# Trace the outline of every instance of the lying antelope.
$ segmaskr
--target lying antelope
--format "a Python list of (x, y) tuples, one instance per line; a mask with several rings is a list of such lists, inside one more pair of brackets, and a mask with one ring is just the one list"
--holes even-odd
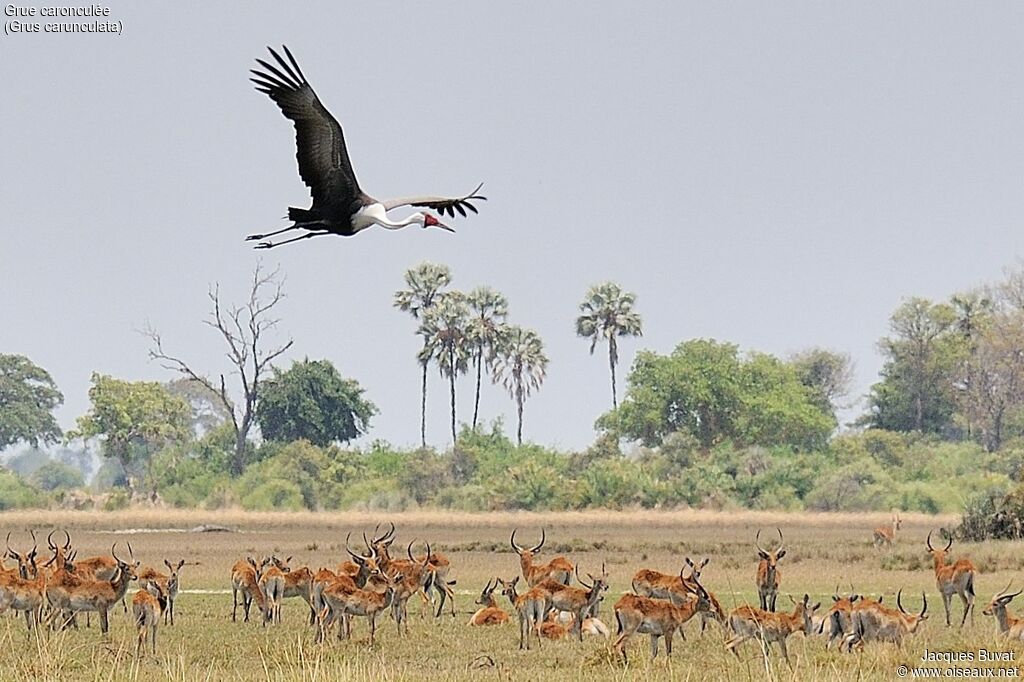
[(150, 635), (152, 651), (156, 655), (156, 636), (161, 614), (164, 610), (168, 602), (167, 598), (160, 584), (152, 581), (147, 588), (138, 590), (132, 601), (132, 609), (135, 623), (138, 633), (137, 639), (136, 656), (138, 656), (143, 646), (148, 631)]
[(475, 626), (501, 625), (507, 622), (509, 618), (508, 614), (497, 606), (493, 594), (499, 583), (496, 578), (493, 582), (489, 581), (482, 591), (480, 597), (474, 602), (481, 607), (470, 618), (468, 625)]
[(997, 621), (1000, 634), (1014, 641), (1024, 641), (1024, 618), (1016, 618), (1010, 615), (1007, 608), (1010, 602), (1024, 590), (1009, 594), (1010, 582), (1004, 589), (994, 595), (988, 606), (982, 611), (985, 616), (994, 616)]
[(533, 560), (543, 546), (546, 540), (546, 530), (542, 528), (542, 537), (540, 543), (531, 548), (525, 548), (515, 544), (515, 536), (518, 529), (513, 530), (510, 539), (511, 548), (520, 556), (522, 574), (528, 586), (532, 587), (547, 579), (567, 585), (569, 584), (574, 570), (573, 564), (562, 555), (554, 558), (546, 564), (534, 564)]
[(786, 554), (781, 529), (777, 528), (779, 536), (779, 544), (778, 548), (770, 552), (762, 548), (759, 543), (760, 528), (757, 532), (755, 543), (760, 559), (758, 564), (756, 578), (761, 610), (774, 612), (776, 608), (776, 602), (779, 585), (781, 581), (781, 572), (778, 571), (777, 564)]
[(614, 610), (618, 628), (618, 636), (612, 648), (622, 656), (624, 662), (627, 662), (625, 647), (629, 638), (636, 633), (649, 634), (652, 660), (657, 656), (659, 637), (665, 637), (666, 655), (671, 655), (674, 632), (678, 630), (698, 612), (706, 612), (711, 608), (708, 592), (697, 582), (695, 594), (688, 594), (681, 605), (677, 605), (674, 599), (664, 600), (629, 594), (624, 595), (615, 603)]
[(883, 606), (880, 602), (865, 600), (855, 606), (851, 611), (852, 620), (851, 631), (846, 634), (839, 650), (845, 645), (847, 652), (852, 651), (853, 646), (863, 647), (865, 641), (878, 641), (895, 643), (899, 647), (906, 635), (915, 633), (927, 618), (927, 596), (922, 592), (923, 607), (920, 613), (916, 615), (907, 612), (901, 604), (901, 589), (897, 594), (897, 602), (898, 610)]
[(811, 633), (813, 629), (812, 619), (815, 610), (820, 607), (820, 603), (809, 605), (809, 595), (805, 594), (801, 602), (797, 602), (790, 597), (795, 607), (792, 614), (770, 612), (749, 606), (742, 606), (732, 611), (729, 616), (729, 624), (735, 634), (726, 644), (726, 649), (733, 652), (738, 657), (737, 646), (751, 638), (761, 639), (765, 647), (765, 656), (769, 652), (771, 643), (778, 643), (786, 662), (791, 665), (786, 644), (788, 636), (799, 631), (806, 635)]
[(963, 603), (964, 610), (961, 622), (962, 628), (970, 612), (972, 626), (974, 622), (973, 610), (975, 597), (974, 586), (974, 577), (976, 570), (972, 562), (966, 559), (961, 559), (950, 565), (946, 565), (946, 555), (953, 543), (952, 535), (949, 535), (947, 546), (941, 550), (933, 548), (930, 542), (931, 530), (926, 539), (926, 547), (933, 560), (936, 582), (943, 600), (947, 626), (950, 626), (951, 599), (954, 593), (958, 595)]
[(896, 534), (900, 527), (902, 522), (898, 511), (894, 511), (892, 517), (890, 526), (881, 526), (873, 530), (873, 543), (876, 548), (884, 546), (891, 547), (895, 539)]

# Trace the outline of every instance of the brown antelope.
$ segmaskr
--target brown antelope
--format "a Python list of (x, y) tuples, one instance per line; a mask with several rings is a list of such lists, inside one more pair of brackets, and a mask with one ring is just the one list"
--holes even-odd
[[(610, 639), (610, 632), (607, 626), (598, 617), (585, 617), (581, 626), (581, 631), (584, 636), (600, 636), (606, 639)], [(547, 622), (557, 622), (571, 630), (576, 617), (571, 613), (552, 609), (548, 614), (547, 618)]]
[(545, 529), (542, 528), (542, 537), (539, 544), (531, 548), (522, 548), (514, 542), (517, 529), (513, 530), (510, 540), (511, 547), (520, 557), (522, 572), (528, 586), (532, 587), (547, 579), (567, 585), (570, 583), (574, 568), (573, 564), (563, 556), (559, 556), (544, 564), (534, 565), (533, 560), (543, 546), (546, 540)]
[[(698, 611), (701, 628), (701, 634), (703, 634), (709, 621), (715, 622), (723, 628), (726, 628), (726, 616), (724, 610), (713, 592), (706, 591), (710, 609), (706, 611), (702, 610)], [(692, 594), (696, 594), (695, 586), (700, 580), (703, 568), (709, 563), (709, 558), (704, 558), (699, 564), (695, 564), (688, 556), (683, 559), (691, 570), (690, 576), (683, 578), (684, 584)]]
[(508, 614), (497, 606), (493, 594), (498, 585), (498, 579), (487, 583), (480, 596), (474, 603), (481, 606), (470, 618), (468, 625), (475, 626), (501, 625), (507, 622), (509, 618)]
[(958, 595), (963, 603), (964, 610), (961, 622), (962, 628), (970, 612), (972, 624), (974, 624), (973, 608), (975, 599), (974, 580), (976, 569), (968, 559), (961, 559), (950, 565), (946, 565), (946, 555), (953, 543), (952, 535), (949, 534), (947, 546), (940, 550), (933, 548), (930, 542), (931, 530), (926, 539), (926, 547), (933, 560), (936, 582), (942, 598), (946, 617), (946, 625), (950, 626), (951, 599), (954, 593)]
[(143, 567), (138, 573), (139, 582), (145, 588), (150, 589), (152, 596), (159, 597), (158, 591), (162, 594), (166, 602), (165, 606), (161, 609), (165, 624), (174, 625), (174, 606), (179, 590), (179, 570), (187, 563), (182, 558), (176, 565), (165, 559), (164, 563), (170, 573), (165, 574), (151, 567)]
[(42, 614), (46, 601), (46, 572), (36, 565), (36, 546), (32, 551), (23, 555), (8, 549), (8, 552), (18, 560), (19, 568), (0, 574), (0, 612), (11, 610), (24, 612), (28, 629), (42, 622)]
[(906, 635), (915, 633), (927, 618), (927, 596), (922, 592), (922, 611), (916, 615), (909, 614), (901, 604), (901, 589), (897, 594), (897, 602), (898, 610), (883, 606), (880, 602), (866, 600), (853, 607), (851, 611), (852, 622), (851, 631), (846, 634), (839, 650), (845, 645), (847, 652), (852, 651), (853, 646), (863, 647), (864, 642), (869, 641), (891, 642), (899, 646)]
[(800, 631), (807, 635), (813, 631), (812, 619), (815, 610), (820, 607), (820, 602), (809, 606), (809, 595), (805, 594), (801, 602), (797, 602), (790, 597), (795, 606), (794, 612), (790, 614), (771, 612), (749, 606), (742, 606), (732, 611), (729, 616), (729, 624), (735, 634), (726, 644), (726, 649), (733, 652), (738, 657), (737, 647), (748, 639), (757, 638), (763, 642), (766, 656), (772, 643), (778, 643), (786, 662), (790, 664), (786, 642), (787, 638), (793, 633)]
[[(643, 597), (672, 600), (678, 607), (689, 601), (689, 597), (696, 593), (696, 584), (699, 580), (701, 571), (709, 560), (705, 558), (700, 564), (694, 564), (688, 557), (684, 559), (691, 572), (689, 577), (684, 576), (685, 567), (677, 574), (667, 574), (649, 569), (641, 569), (634, 575), (631, 583), (634, 592), (638, 595)], [(721, 608), (715, 598), (712, 602), (720, 612)], [(680, 636), (685, 640), (684, 630), (678, 629)], [(702, 611), (701, 616), (711, 612)], [(705, 626), (702, 617), (702, 632)], [(721, 619), (724, 623), (724, 612)]]
[(776, 565), (786, 554), (781, 529), (777, 528), (780, 540), (778, 548), (770, 552), (762, 548), (759, 543), (760, 528), (757, 532), (755, 543), (760, 559), (757, 568), (756, 581), (758, 589), (761, 610), (774, 612), (776, 608), (776, 603), (779, 585), (781, 581), (781, 574)]
[(148, 587), (137, 591), (132, 601), (132, 610), (138, 634), (137, 638), (136, 657), (140, 652), (146, 639), (147, 629), (150, 635), (152, 651), (156, 655), (156, 636), (161, 614), (167, 603), (167, 598), (159, 583), (151, 581)]
[(521, 595), (517, 594), (516, 589), (519, 579), (519, 575), (508, 582), (498, 578), (497, 582), (502, 586), (502, 594), (506, 596), (518, 615), (520, 640), (519, 645), (520, 650), (530, 648), (530, 632), (535, 633), (540, 644), (540, 634), (539, 627), (545, 620), (545, 616), (550, 606), (550, 593), (545, 589), (538, 587), (529, 588), (527, 592)]
[(699, 583), (695, 583), (696, 594), (687, 594), (685, 600), (680, 606), (673, 600), (663, 600), (630, 594), (626, 594), (617, 601), (614, 607), (618, 636), (612, 648), (622, 656), (624, 662), (627, 662), (625, 647), (629, 638), (635, 634), (649, 634), (652, 660), (657, 656), (659, 638), (665, 637), (666, 655), (671, 655), (673, 635), (679, 629), (697, 613), (708, 611), (711, 607), (708, 594)]
[(408, 635), (408, 614), (407, 607), (408, 601), (414, 594), (421, 593), (432, 576), (429, 563), (430, 545), (426, 544), (426, 555), (418, 560), (413, 557), (411, 550), (413, 541), (407, 546), (408, 562), (403, 562), (390, 561), (384, 571), (395, 571), (398, 577), (398, 581), (394, 589), (394, 597), (392, 601), (392, 615), (396, 622), (400, 635), (403, 631)]
[[(431, 601), (427, 594), (427, 590), (443, 591), (445, 600), (450, 597), (452, 601), (451, 607), (454, 613), (454, 593), (449, 586), (455, 581), (447, 582), (447, 574), (450, 568), (450, 564), (447, 559), (437, 554), (430, 553), (425, 557), (414, 558), (410, 554), (410, 559), (392, 559), (389, 550), (395, 539), (395, 527), (394, 523), (389, 523), (390, 529), (380, 536), (375, 536), (379, 526), (375, 528), (372, 542), (363, 535), (364, 542), (369, 550), (377, 559), (377, 563), (380, 570), (390, 574), (397, 570), (406, 573), (418, 562), (426, 561), (428, 565), (428, 572), (426, 581), (418, 591), (423, 605), (428, 605)], [(436, 579), (434, 572), (438, 568), (442, 571), (443, 575), (440, 579)], [(440, 607), (436, 615), (440, 616)]]
[(454, 592), (451, 587), (456, 584), (456, 580), (447, 580), (450, 572), (450, 561), (442, 554), (435, 552), (427, 556), (431, 575), (426, 589), (437, 593), (439, 603), (434, 618), (440, 617), (447, 601), (449, 604), (452, 617), (455, 618)]
[(240, 560), (233, 565), (231, 573), (233, 600), (232, 622), (236, 621), (238, 603), (238, 595), (241, 594), (244, 613), (244, 622), (248, 622), (252, 601), (256, 600), (260, 614), (266, 614), (266, 601), (260, 585), (261, 573), (271, 561), (268, 557), (258, 562), (253, 557), (247, 557), (246, 559)]
[(891, 520), (891, 525), (878, 527), (873, 530), (873, 543), (876, 548), (884, 546), (891, 547), (895, 539), (896, 533), (900, 529), (902, 521), (898, 511), (894, 511)]
[(601, 576), (596, 577), (591, 574), (587, 574), (591, 581), (589, 585), (579, 575), (577, 565), (575, 569), (576, 578), (585, 589), (565, 585), (552, 579), (546, 579), (534, 587), (548, 592), (548, 607), (573, 614), (572, 633), (582, 643), (582, 623), (593, 610), (602, 597), (602, 593), (608, 590), (607, 574), (603, 563)]
[(107, 634), (109, 627), (108, 617), (110, 608), (117, 602), (123, 599), (131, 580), (135, 580), (138, 562), (134, 560), (130, 544), (128, 543), (131, 563), (125, 562), (115, 555), (116, 543), (111, 547), (111, 555), (117, 563), (117, 570), (110, 580), (88, 580), (73, 576), (65, 572), (55, 584), (48, 584), (46, 590), (47, 597), (53, 605), (55, 594), (59, 609), (54, 610), (51, 621), (62, 611), (79, 612), (98, 612), (100, 620), (101, 633)]
[(263, 624), (269, 622), (277, 624), (281, 622), (281, 611), (286, 581), (286, 574), (290, 571), (289, 564), (292, 557), (289, 557), (283, 561), (271, 556), (271, 563), (259, 578), (259, 585), (266, 603), (266, 612)]
[(570, 625), (564, 623), (559, 620), (559, 611), (552, 610), (548, 615), (537, 627), (537, 632), (540, 638), (551, 640), (560, 640), (565, 638), (569, 634), (571, 629)]
[(1014, 641), (1024, 641), (1024, 618), (1015, 618), (1009, 614), (1007, 608), (1009, 603), (1024, 590), (1013, 593), (1008, 593), (1011, 583), (1007, 584), (1006, 588), (995, 594), (989, 604), (983, 611), (983, 615), (996, 617), (1000, 634)]
[(380, 613), (391, 606), (395, 597), (395, 589), (402, 578), (400, 574), (389, 577), (385, 575), (387, 586), (384, 592), (356, 588), (352, 589), (351, 579), (343, 576), (325, 588), (322, 594), (325, 605), (324, 609), (318, 616), (322, 625), (317, 636), (320, 641), (333, 622), (338, 621), (338, 639), (348, 638), (351, 634), (348, 616), (364, 616), (369, 620), (370, 636), (369, 645), (373, 647), (376, 627), (376, 619)]
[(308, 567), (303, 566), (284, 573), (283, 596), (284, 599), (298, 597), (307, 603), (310, 609), (310, 615), (309, 622), (312, 626), (315, 622), (316, 615), (313, 609), (312, 596), (312, 585), (313, 573)]
[(839, 594), (839, 589), (837, 585), (835, 593), (832, 598), (834, 604), (824, 615), (817, 631), (827, 636), (826, 649), (830, 649), (834, 641), (838, 639), (842, 645), (842, 639), (852, 628), (852, 610), (857, 601), (861, 599), (860, 595), (850, 594), (844, 597)]

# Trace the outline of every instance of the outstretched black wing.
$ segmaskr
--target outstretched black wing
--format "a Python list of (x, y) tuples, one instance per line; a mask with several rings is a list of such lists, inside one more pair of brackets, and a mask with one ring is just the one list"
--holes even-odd
[(296, 61), (286, 46), (282, 46), (288, 62), (272, 49), (267, 47), (278, 67), (260, 59), (256, 60), (266, 71), (252, 70), (256, 78), (251, 78), (258, 90), (267, 94), (280, 108), (285, 116), (293, 122), (296, 130), (297, 157), (300, 176), (311, 191), (314, 207), (350, 207), (361, 192), (349, 159), (341, 126), (322, 104), (302, 73)]
[(482, 187), (482, 182), (472, 193), (461, 197), (452, 198), (432, 196), (407, 197), (388, 200), (381, 202), (386, 210), (402, 206), (428, 207), (443, 215), (454, 217), (457, 210), (463, 217), (467, 215), (467, 210), (478, 213), (478, 209), (471, 203), (475, 201), (486, 201), (487, 197), (477, 194)]

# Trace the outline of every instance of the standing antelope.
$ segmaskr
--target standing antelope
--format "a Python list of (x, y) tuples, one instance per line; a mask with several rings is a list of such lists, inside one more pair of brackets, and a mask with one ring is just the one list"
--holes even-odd
[(240, 560), (233, 565), (231, 573), (233, 600), (232, 622), (236, 621), (239, 593), (241, 593), (244, 613), (244, 622), (248, 622), (252, 601), (256, 601), (260, 612), (266, 619), (266, 601), (260, 585), (261, 573), (270, 562), (270, 558), (265, 558), (258, 562), (252, 556), (245, 559)]
[(51, 622), (61, 611), (80, 612), (98, 612), (100, 620), (101, 632), (106, 635), (109, 629), (108, 617), (110, 608), (124, 597), (130, 581), (135, 580), (138, 562), (134, 560), (130, 544), (128, 544), (131, 563), (125, 562), (115, 555), (116, 543), (111, 547), (111, 555), (117, 563), (117, 571), (110, 580), (87, 580), (65, 573), (55, 585), (47, 585), (46, 592), (48, 600), (54, 603), (51, 593), (55, 594), (60, 606), (51, 617)]
[(266, 601), (266, 612), (264, 618), (264, 625), (268, 622), (279, 624), (281, 620), (281, 610), (286, 581), (286, 573), (290, 571), (289, 564), (291, 559), (290, 555), (284, 562), (272, 556), (270, 566), (263, 572), (259, 579), (259, 586)]
[(309, 623), (314, 625), (316, 614), (313, 607), (312, 594), (312, 587), (313, 573), (308, 567), (304, 566), (284, 572), (283, 594), (281, 598), (291, 598), (298, 597), (307, 603), (310, 609), (310, 614)]
[(138, 574), (138, 578), (141, 585), (149, 590), (154, 597), (164, 596), (166, 604), (161, 608), (165, 624), (174, 625), (174, 606), (179, 590), (179, 582), (178, 571), (187, 563), (182, 558), (176, 565), (165, 559), (164, 563), (170, 573), (165, 574), (151, 567), (143, 567)]
[(530, 632), (537, 634), (538, 644), (540, 644), (540, 636), (539, 627), (545, 620), (545, 616), (550, 606), (550, 593), (545, 589), (538, 587), (529, 588), (527, 592), (521, 595), (517, 594), (516, 587), (520, 577), (516, 577), (509, 581), (497, 579), (502, 588), (502, 594), (507, 597), (518, 615), (520, 639), (519, 644), (519, 650), (530, 648)]
[(319, 616), (322, 625), (318, 639), (322, 637), (331, 624), (338, 620), (338, 640), (351, 636), (348, 616), (366, 616), (369, 622), (370, 632), (369, 645), (373, 647), (376, 627), (376, 619), (381, 612), (392, 605), (395, 597), (395, 588), (402, 579), (399, 573), (389, 577), (385, 574), (387, 586), (383, 593), (372, 590), (352, 588), (349, 580), (341, 578), (325, 588), (322, 594), (325, 604), (324, 610)]
[(850, 594), (844, 597), (839, 594), (839, 589), (837, 585), (835, 593), (832, 598), (833, 604), (829, 611), (825, 613), (818, 631), (827, 636), (826, 649), (830, 649), (834, 641), (838, 639), (841, 646), (843, 636), (850, 632), (852, 628), (852, 610), (861, 596), (856, 594)]
[(949, 534), (947, 546), (940, 550), (933, 548), (930, 542), (931, 530), (926, 539), (926, 547), (933, 560), (936, 582), (942, 598), (946, 616), (946, 625), (950, 626), (950, 620), (951, 600), (954, 593), (958, 595), (963, 603), (964, 611), (961, 623), (962, 628), (969, 614), (974, 625), (973, 607), (975, 598), (974, 585), (975, 566), (968, 559), (960, 559), (950, 565), (946, 565), (946, 555), (953, 543), (952, 535)]
[(922, 592), (922, 609), (919, 614), (913, 615), (907, 612), (901, 604), (901, 588), (897, 594), (897, 602), (898, 610), (883, 606), (879, 601), (865, 600), (853, 607), (851, 614), (852, 620), (851, 631), (846, 634), (839, 650), (845, 645), (848, 652), (856, 645), (862, 648), (865, 641), (875, 641), (890, 642), (900, 646), (906, 635), (915, 633), (927, 618), (927, 596)]
[(760, 559), (757, 568), (756, 580), (760, 602), (761, 610), (775, 612), (778, 589), (781, 579), (781, 573), (777, 568), (777, 564), (786, 554), (781, 529), (777, 528), (780, 541), (777, 549), (770, 552), (762, 548), (759, 543), (760, 528), (757, 532), (755, 543)]
[(498, 578), (493, 581), (489, 581), (482, 591), (480, 596), (474, 603), (481, 606), (471, 617), (467, 625), (473, 626), (498, 625), (506, 623), (509, 619), (508, 614), (497, 606), (493, 594), (499, 583)]
[[(689, 600), (689, 596), (695, 595), (703, 567), (710, 561), (706, 558), (699, 563), (695, 563), (687, 556), (685, 565), (678, 575), (668, 574), (649, 569), (641, 569), (634, 575), (631, 583), (634, 592), (640, 596), (661, 599), (671, 599), (679, 607)], [(707, 594), (712, 609), (700, 611), (701, 623), (701, 632), (705, 629), (707, 620), (716, 620), (724, 626), (725, 615), (718, 601), (712, 593)], [(690, 576), (683, 575), (686, 566), (690, 568)], [(678, 629), (680, 636), (685, 640), (684, 630)]]
[(671, 655), (673, 635), (679, 629), (698, 612), (707, 612), (711, 607), (708, 594), (699, 583), (695, 581), (696, 594), (687, 594), (686, 600), (679, 606), (674, 600), (663, 600), (629, 594), (624, 595), (615, 603), (614, 610), (618, 626), (618, 636), (612, 648), (623, 657), (623, 662), (627, 662), (625, 646), (629, 638), (635, 633), (650, 634), (651, 658), (657, 657), (659, 637), (665, 636), (666, 655)]
[(136, 656), (138, 656), (143, 646), (148, 629), (150, 634), (151, 644), (153, 653), (156, 654), (156, 636), (161, 614), (168, 602), (160, 583), (150, 581), (148, 588), (138, 590), (132, 601), (132, 610), (138, 633), (137, 639)]
[(542, 537), (539, 544), (531, 548), (523, 548), (515, 543), (515, 536), (518, 529), (514, 529), (510, 538), (510, 543), (513, 549), (520, 557), (522, 572), (528, 586), (532, 587), (547, 579), (550, 579), (565, 585), (569, 585), (574, 569), (573, 564), (563, 556), (558, 556), (545, 564), (533, 565), (533, 559), (544, 545), (546, 538), (545, 531), (542, 527)]
[(589, 585), (580, 577), (577, 565), (575, 569), (576, 578), (585, 589), (578, 588), (566, 585), (551, 579), (546, 579), (534, 587), (549, 592), (548, 607), (573, 614), (572, 633), (582, 643), (582, 625), (588, 614), (592, 612), (594, 608), (602, 597), (602, 593), (608, 590), (607, 572), (603, 563), (601, 576), (596, 577), (591, 574), (587, 574), (591, 581)]
[(413, 541), (407, 546), (408, 562), (390, 561), (386, 570), (396, 571), (397, 581), (394, 590), (394, 597), (391, 604), (393, 618), (395, 619), (399, 634), (403, 633), (403, 624), (405, 634), (408, 635), (408, 616), (407, 605), (409, 598), (422, 591), (432, 576), (429, 560), (431, 554), (429, 542), (426, 546), (426, 555), (418, 560), (413, 557), (411, 550)]
[(891, 526), (881, 526), (873, 530), (873, 542), (876, 548), (884, 546), (891, 547), (895, 539), (896, 533), (900, 529), (902, 521), (898, 511), (894, 511), (891, 520)]
[(813, 629), (812, 619), (815, 610), (820, 607), (820, 603), (809, 606), (809, 595), (805, 594), (801, 602), (797, 602), (790, 597), (795, 607), (793, 614), (776, 613), (748, 606), (742, 606), (732, 611), (729, 616), (729, 624), (735, 634), (726, 644), (726, 649), (733, 652), (738, 657), (737, 646), (750, 638), (760, 639), (764, 643), (766, 656), (772, 643), (778, 643), (786, 662), (791, 665), (786, 644), (786, 640), (790, 634), (801, 630), (806, 635), (811, 633)]
[(46, 603), (46, 572), (38, 567), (35, 560), (37, 555), (35, 545), (32, 551), (22, 554), (13, 551), (8, 547), (8, 552), (18, 560), (20, 569), (2, 573), (0, 577), (0, 613), (10, 609), (24, 612), (28, 630), (42, 622), (43, 607)]

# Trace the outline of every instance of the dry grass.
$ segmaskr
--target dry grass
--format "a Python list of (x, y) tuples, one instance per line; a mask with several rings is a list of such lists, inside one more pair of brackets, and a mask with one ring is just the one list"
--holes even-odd
[[(25, 545), (29, 528), (69, 527), (81, 556), (108, 551), (112, 542), (129, 541), (142, 562), (159, 565), (164, 557), (199, 562), (182, 570), (183, 589), (226, 590), (230, 565), (244, 553), (293, 555), (296, 563), (333, 566), (344, 556), (344, 533), (370, 531), (382, 520), (397, 523), (400, 544), (424, 538), (449, 555), (458, 584), (458, 619), (431, 620), (414, 617), (409, 638), (398, 638), (390, 620), (382, 619), (375, 649), (367, 648), (365, 624), (358, 621), (355, 641), (315, 645), (305, 624), (305, 604), (286, 602), (283, 627), (230, 622), (231, 594), (182, 594), (177, 625), (159, 629), (159, 656), (134, 657), (134, 631), (119, 609), (112, 614), (112, 634), (104, 642), (95, 628), (29, 637), (21, 619), (0, 617), (0, 667), (2, 679), (171, 680), (385, 680), (538, 679), (595, 680), (780, 679), (892, 679), (897, 665), (920, 656), (926, 648), (941, 650), (1007, 649), (996, 637), (992, 620), (981, 615), (984, 600), (1019, 574), (1024, 558), (1016, 544), (994, 542), (953, 547), (956, 555), (970, 555), (981, 567), (976, 625), (947, 630), (922, 541), (930, 528), (952, 524), (956, 519), (907, 514), (894, 550), (879, 551), (870, 546), (871, 529), (888, 521), (888, 514), (794, 514), (747, 512), (628, 512), (455, 514), (427, 511), (381, 516), (363, 513), (313, 514), (135, 510), (115, 513), (21, 512), (0, 514), (0, 528), (14, 531), (14, 543)], [(836, 584), (854, 584), (858, 591), (885, 594), (888, 602), (902, 586), (910, 609), (920, 604), (920, 591), (928, 591), (931, 617), (922, 633), (901, 648), (872, 645), (861, 656), (826, 652), (820, 638), (791, 639), (792, 670), (773, 654), (767, 668), (755, 645), (746, 644), (738, 661), (724, 651), (718, 629), (702, 635), (691, 625), (685, 642), (677, 640), (672, 659), (648, 660), (646, 638), (636, 637), (628, 669), (615, 659), (601, 640), (547, 642), (540, 651), (518, 652), (516, 626), (475, 630), (465, 625), (480, 587), (496, 574), (512, 578), (520, 568), (507, 543), (511, 528), (520, 527), (521, 543), (536, 542), (541, 525), (548, 530), (545, 558), (564, 551), (586, 571), (596, 571), (606, 561), (612, 588), (601, 614), (611, 624), (611, 606), (640, 566), (677, 571), (684, 556), (711, 556), (703, 578), (727, 608), (755, 599), (753, 535), (758, 527), (764, 527), (763, 544), (771, 543), (776, 525), (784, 531), (789, 553), (782, 563), (783, 591), (828, 602)], [(179, 530), (214, 522), (239, 529), (237, 533), (200, 535)]]

